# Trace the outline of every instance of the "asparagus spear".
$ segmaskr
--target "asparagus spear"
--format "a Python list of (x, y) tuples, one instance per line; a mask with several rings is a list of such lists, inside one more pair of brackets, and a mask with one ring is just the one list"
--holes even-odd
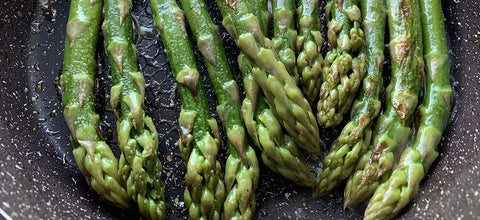
[[(299, 185), (306, 186), (313, 186), (314, 180), (309, 168), (306, 164), (305, 160), (299, 151), (292, 137), (284, 133), (283, 129), (268, 105), (265, 96), (259, 92), (259, 88), (253, 77), (252, 71), (262, 71), (251, 59), (241, 52), (238, 58), (240, 69), (244, 77), (244, 84), (246, 96), (242, 104), (242, 111), (247, 130), (254, 143), (260, 148), (262, 159), (265, 165), (271, 169)], [(256, 0), (251, 2), (252, 8), (256, 16), (262, 17), (262, 14), (268, 15), (266, 0)], [(268, 24), (268, 16), (263, 16), (260, 23), (261, 32), (266, 36), (268, 29), (266, 24)]]
[[(251, 92), (251, 87), (245, 85), (246, 97), (243, 102), (242, 109), (245, 121), (250, 121), (251, 127), (246, 126), (251, 138), (261, 151), (262, 159), (266, 166), (297, 184), (304, 186), (312, 186), (315, 182), (310, 170), (305, 161), (303, 155), (299, 152), (297, 147), (291, 136), (284, 134), (280, 124), (273, 114), (267, 103), (265, 96), (257, 91), (257, 93)], [(254, 81), (251, 77), (253, 71), (262, 71), (248, 58), (241, 55), (239, 58), (240, 69), (244, 75), (244, 85), (252, 84), (256, 85)], [(250, 98), (251, 94), (257, 95), (256, 99), (258, 100), (254, 111), (252, 102)]]
[(273, 9), (274, 37), (272, 40), (272, 44), (276, 51), (280, 60), (285, 66), (290, 75), (294, 78), (295, 82), (298, 84), (299, 80), (299, 76), (298, 71), (296, 66), (295, 45), (297, 37), (297, 32), (294, 27), (295, 11), (295, 0), (273, 0)]
[[(145, 81), (142, 74), (138, 72), (136, 58), (136, 50), (132, 40), (132, 22), (130, 14), (132, 4), (131, 0), (105, 0), (104, 8), (105, 18), (102, 28), (105, 38), (105, 44), (113, 78), (114, 85), (111, 89), (110, 103), (117, 117), (118, 145), (122, 153), (119, 163), (120, 174), (126, 184), (128, 197), (137, 203), (141, 214), (148, 219), (165, 219), (166, 206), (161, 175), (162, 165), (157, 155), (158, 143), (158, 134), (151, 118), (145, 115), (144, 109), (145, 89)], [(120, 105), (121, 115), (119, 116), (117, 112), (118, 105)]]
[(319, 32), (320, 26), (318, 11), (318, 0), (299, 0), (297, 10), (299, 35), (296, 43), (298, 55), (297, 60), (297, 66), (301, 76), (301, 82), (303, 91), (308, 100), (312, 103), (317, 99), (320, 89), (322, 81), (321, 80), (323, 58), (320, 52), (323, 41), (320, 31)]
[(270, 47), (271, 43), (263, 34), (260, 27), (259, 21), (253, 13), (251, 7), (247, 1), (243, 0), (232, 1), (226, 2), (222, 0), (216, 0), (224, 19), (223, 23), (225, 27), (235, 40), (240, 49), (263, 71), (254, 71), (253, 77), (258, 84), (262, 89), (275, 115), (288, 132), (301, 147), (313, 154), (317, 154), (319, 151), (320, 140), (318, 127), (308, 102), (303, 96), (300, 90), (296, 85), (295, 82), (274, 52)]
[(225, 187), (223, 182), (220, 163), (216, 159), (220, 144), (217, 122), (210, 116), (209, 109), (202, 82), (196, 66), (195, 60), (186, 31), (183, 13), (174, 0), (150, 0), (155, 27), (161, 36), (182, 101), (182, 109), (180, 113), (179, 123), (181, 135), (179, 143), (180, 150), (187, 167), (186, 180), (186, 189), (184, 194), (185, 204), (189, 209), (190, 219), (220, 219), (222, 205), (224, 201)]
[(349, 177), (352, 172), (357, 161), (366, 150), (370, 143), (372, 133), (371, 128), (373, 120), (378, 116), (381, 106), (379, 96), (382, 86), (382, 73), (384, 58), (384, 43), (386, 16), (385, 6), (383, 0), (361, 0), (362, 22), (363, 30), (365, 34), (366, 43), (365, 47), (366, 51), (366, 59), (367, 73), (363, 81), (363, 86), (358, 97), (353, 104), (352, 112), (353, 118), (345, 126), (339, 136), (332, 145), (329, 153), (323, 162), (323, 169), (318, 178), (318, 184), (316, 190), (316, 195), (320, 196), (329, 192), (343, 180)]
[(226, 219), (239, 218), (250, 219), (254, 212), (256, 204), (255, 191), (258, 182), (259, 174), (259, 168), (257, 158), (254, 149), (249, 146), (244, 126), (240, 112), (240, 101), (239, 88), (230, 71), (229, 66), (221, 40), (219, 36), (218, 27), (213, 23), (203, 2), (198, 0), (180, 0), (181, 4), (184, 9), (186, 16), (193, 34), (196, 38), (198, 47), (203, 56), (211, 80), (218, 100), (217, 112), (226, 131), (230, 155), (228, 157), (225, 169), (225, 181), (227, 193), (223, 214)]
[(315, 182), (312, 174), (304, 159), (303, 155), (299, 152), (295, 142), (293, 140), (289, 135), (283, 133), (281, 125), (278, 122), (269, 108), (265, 98), (259, 99), (258, 109), (256, 115), (256, 120), (258, 124), (258, 137), (260, 144), (259, 146), (262, 152), (262, 159), (266, 166), (297, 184), (303, 186), (313, 186)]
[(322, 73), (322, 83), (320, 91), (320, 99), (317, 106), (318, 112), (318, 120), (320, 125), (327, 127), (338, 125), (343, 119), (343, 115), (349, 110), (361, 83), (366, 71), (364, 44), (364, 33), (361, 28), (361, 13), (358, 7), (359, 0), (330, 0), (326, 7), (326, 14), (330, 20), (328, 23), (328, 38), (331, 48), (325, 58), (325, 66)]
[[(241, 110), (243, 119), (248, 133), (251, 138), (256, 146), (260, 146), (258, 138), (258, 132), (257, 123), (255, 120), (255, 115), (257, 107), (258, 102), (258, 98), (263, 95), (259, 92), (259, 87), (257, 83), (256, 83), (250, 70), (246, 65), (251, 65), (257, 69), (255, 70), (261, 71), (256, 64), (241, 51), (238, 57), (238, 63), (241, 71), (243, 75), (243, 79), (245, 94), (245, 98), (242, 103)], [(267, 0), (255, 0), (251, 2), (252, 10), (255, 16), (259, 17), (259, 26), (261, 31), (264, 36), (266, 36), (268, 29), (268, 23), (270, 18), (269, 13), (267, 10)], [(228, 15), (223, 18), (223, 26), (226, 28), (233, 28), (231, 17)], [(230, 30), (227, 32), (233, 33), (235, 30)]]
[(395, 217), (408, 203), (417, 193), (420, 182), (424, 177), (433, 161), (437, 158), (438, 154), (436, 149), (441, 139), (442, 134), (446, 126), (450, 111), (450, 98), (452, 90), (449, 81), (450, 72), (448, 58), (448, 52), (445, 33), (443, 12), (440, 0), (419, 0), (422, 25), (424, 48), (424, 59), (426, 63), (426, 90), (424, 98), (424, 102), (418, 110), (420, 117), (420, 125), (414, 137), (413, 145), (409, 147), (404, 151), (398, 164), (389, 179), (378, 187), (369, 203), (365, 213), (365, 219), (385, 219)]
[(64, 116), (71, 133), (70, 140), (73, 147), (73, 153), (77, 164), (81, 172), (86, 178), (88, 184), (104, 199), (122, 208), (126, 209), (130, 207), (130, 201), (127, 196), (123, 182), (118, 174), (118, 162), (108, 145), (102, 140), (99, 128), (99, 115), (95, 113), (94, 106), (94, 78), (96, 66), (95, 55), (101, 17), (103, 1), (77, 0), (72, 0), (70, 7), (70, 12), (67, 27), (67, 34), (64, 52), (64, 56), (63, 73), (61, 77), (61, 85), (63, 93), (63, 102), (65, 106), (64, 112)]
[(412, 116), (417, 105), (419, 93), (422, 87), (424, 71), (422, 35), (419, 10), (417, 0), (409, 0), (399, 1), (387, 0), (388, 19), (390, 38), (390, 52), (392, 73), (390, 85), (387, 88), (386, 107), (383, 115), (379, 116), (374, 133), (373, 144), (367, 153), (360, 159), (355, 172), (348, 181), (345, 190), (345, 201), (344, 205), (348, 206), (363, 201), (371, 197), (378, 185), (384, 181), (389, 177), (395, 163), (406, 145), (408, 141), (413, 117)]

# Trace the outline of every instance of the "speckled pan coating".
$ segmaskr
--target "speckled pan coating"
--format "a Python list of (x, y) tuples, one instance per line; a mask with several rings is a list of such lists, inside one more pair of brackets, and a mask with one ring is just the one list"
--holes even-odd
[[(72, 159), (71, 150), (67, 139), (68, 131), (63, 120), (56, 78), (60, 74), (65, 25), (68, 6), (64, 1), (51, 3), (44, 0), (40, 0), (41, 5), (18, 0), (12, 0), (1, 4), (0, 11), (0, 210), (0, 216), (16, 219), (66, 219), (70, 218), (123, 219), (133, 217), (109, 207), (105, 207), (93, 191), (89, 189)], [(476, 218), (480, 213), (480, 154), (478, 141), (480, 137), (480, 75), (479, 70), (480, 20), (475, 14), (480, 6), (476, 1), (443, 1), (451, 54), (451, 68), (454, 79), (454, 111), (440, 147), (440, 158), (432, 167), (417, 196), (400, 217), (402, 219), (422, 218), (429, 219), (436, 217), (451, 219), (462, 216), (466, 219)], [(155, 38), (154, 31), (147, 26), (139, 47), (139, 62), (147, 80), (155, 79), (146, 90), (149, 97), (147, 112), (152, 113), (160, 135), (162, 161), (165, 165), (163, 175), (167, 184), (166, 195), (171, 214), (169, 219), (183, 219), (186, 215), (182, 203), (184, 167), (174, 140), (178, 137), (174, 121), (179, 109), (175, 105), (179, 100), (172, 91), (174, 82), (161, 71), (168, 71), (168, 63), (163, 63), (165, 56)], [(292, 217), (350, 219), (360, 218), (363, 213), (363, 206), (342, 210), (342, 191), (333, 191), (333, 197), (311, 199), (311, 190), (301, 189), (277, 176), (262, 165), (262, 175), (257, 191), (258, 205), (256, 219)], [(231, 65), (236, 65), (236, 52), (233, 41), (227, 37), (225, 44)], [(138, 13), (147, 7), (146, 1), (139, 1), (134, 4), (134, 13)], [(113, 132), (109, 132), (108, 123), (102, 125), (106, 140), (114, 140)], [(98, 93), (108, 93), (108, 85), (98, 83)], [(113, 114), (108, 111), (101, 117), (114, 122)], [(147, 17), (139, 17), (139, 24), (149, 23)], [(214, 19), (218, 24), (221, 20), (217, 13)], [(56, 15), (53, 22), (51, 15), (54, 9)], [(153, 68), (151, 64), (159, 66), (160, 70)], [(209, 97), (214, 96), (210, 85), (210, 90)], [(159, 97), (156, 101), (152, 99), (154, 95)], [(98, 109), (106, 107), (99, 104)], [(100, 78), (108, 76), (103, 73)]]

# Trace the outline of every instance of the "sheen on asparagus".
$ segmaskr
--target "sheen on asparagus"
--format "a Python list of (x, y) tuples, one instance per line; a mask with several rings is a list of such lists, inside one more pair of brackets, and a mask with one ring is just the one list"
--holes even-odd
[[(165, 219), (166, 209), (163, 187), (161, 176), (162, 165), (157, 155), (158, 145), (158, 134), (151, 118), (145, 115), (144, 109), (145, 89), (145, 81), (142, 74), (138, 72), (136, 58), (136, 49), (132, 41), (132, 20), (130, 14), (132, 4), (131, 0), (105, 0), (104, 8), (105, 18), (102, 28), (105, 38), (105, 45), (110, 65), (114, 85), (111, 89), (110, 103), (118, 120), (117, 125), (118, 145), (122, 153), (119, 162), (119, 173), (126, 185), (127, 195), (138, 204), (140, 214), (149, 219)], [(121, 115), (116, 111), (120, 105)]]
[(348, 206), (363, 201), (371, 197), (378, 185), (384, 181), (389, 177), (395, 163), (399, 158), (409, 139), (410, 129), (413, 120), (413, 114), (417, 106), (419, 94), (423, 83), (424, 71), (422, 35), (419, 8), (417, 0), (405, 0), (401, 1), (387, 0), (388, 22), (390, 34), (390, 47), (391, 67), (392, 71), (390, 84), (387, 88), (385, 113), (378, 118), (374, 132), (374, 136), (372, 144), (366, 154), (364, 154), (357, 165), (357, 169), (348, 181), (345, 190), (345, 201), (344, 205)]
[(320, 30), (319, 13), (318, 15), (319, 1), (317, 0), (299, 0), (297, 9), (298, 17), (298, 23), (299, 35), (296, 43), (298, 55), (297, 58), (297, 65), (300, 75), (303, 92), (310, 103), (313, 103), (318, 97), (322, 81), (322, 68), (323, 58), (321, 54), (321, 49), (323, 42)]
[(352, 108), (352, 112), (353, 118), (345, 126), (339, 136), (332, 145), (329, 153), (323, 161), (322, 171), (318, 177), (318, 184), (316, 190), (316, 196), (322, 196), (329, 192), (343, 180), (349, 177), (353, 171), (355, 165), (358, 160), (367, 149), (370, 143), (372, 132), (371, 127), (374, 119), (379, 115), (381, 104), (379, 97), (383, 82), (382, 78), (382, 74), (384, 58), (384, 42), (386, 18), (386, 12), (383, 0), (361, 0), (362, 24), (365, 35), (365, 43), (367, 72), (359, 96), (355, 101)]
[(271, 47), (271, 43), (263, 34), (260, 25), (261, 21), (258, 20), (248, 2), (244, 0), (229, 1), (217, 0), (217, 4), (223, 16), (223, 24), (227, 30), (234, 39), (239, 47), (263, 71), (259, 71), (253, 72), (253, 77), (265, 94), (272, 110), (283, 126), (299, 145), (312, 154), (318, 154), (320, 144), (319, 131), (309, 103), (303, 96), (301, 90), (296, 86), (295, 82), (277, 56), (275, 52)]
[(450, 72), (448, 58), (448, 49), (446, 43), (443, 12), (440, 0), (419, 0), (421, 15), (424, 49), (424, 60), (426, 64), (426, 90), (424, 98), (424, 102), (418, 110), (420, 117), (420, 125), (414, 139), (412, 146), (408, 147), (402, 155), (398, 164), (389, 179), (378, 187), (369, 203), (365, 213), (365, 219), (387, 219), (394, 218), (409, 202), (414, 197), (418, 190), (419, 184), (438, 155), (437, 146), (439, 144), (450, 114), (450, 99), (452, 91), (449, 80)]
[(255, 212), (256, 204), (255, 190), (258, 182), (259, 174), (259, 168), (257, 158), (254, 149), (249, 146), (244, 125), (240, 111), (240, 99), (239, 88), (230, 71), (229, 66), (221, 40), (219, 36), (219, 29), (212, 21), (203, 1), (199, 0), (180, 0), (181, 4), (184, 10), (192, 32), (196, 39), (198, 47), (203, 56), (212, 83), (218, 100), (217, 112), (227, 135), (229, 149), (229, 153), (225, 169), (225, 182), (227, 194), (223, 212), (225, 219), (250, 219)]
[(292, 76), (297, 84), (299, 80), (299, 76), (296, 64), (295, 45), (297, 37), (297, 32), (295, 28), (295, 0), (273, 0), (273, 9), (274, 37), (272, 40), (272, 44), (276, 51), (280, 60), (285, 66), (290, 75)]
[(162, 39), (169, 61), (182, 101), (182, 108), (179, 119), (180, 133), (179, 147), (187, 168), (186, 177), (186, 189), (184, 194), (185, 204), (189, 211), (190, 219), (220, 219), (225, 195), (225, 190), (220, 163), (216, 159), (220, 145), (220, 140), (217, 123), (210, 115), (208, 105), (200, 75), (197, 69), (195, 60), (186, 30), (183, 12), (174, 0), (150, 0), (154, 21), (154, 25)]
[(361, 27), (361, 12), (358, 6), (360, 0), (330, 0), (326, 7), (326, 15), (329, 19), (328, 26), (328, 38), (331, 48), (325, 58), (325, 65), (322, 72), (322, 83), (320, 91), (320, 99), (317, 106), (319, 124), (324, 127), (328, 127), (337, 125), (343, 120), (343, 116), (350, 108), (362, 81), (366, 70), (364, 46), (364, 33)]
[(102, 7), (103, 1), (73, 0), (70, 6), (70, 12), (67, 25), (67, 34), (64, 53), (63, 73), (61, 77), (62, 99), (65, 107), (64, 116), (71, 133), (70, 140), (73, 147), (73, 154), (80, 171), (86, 178), (88, 184), (104, 199), (111, 202), (120, 207), (126, 209), (131, 207), (131, 202), (127, 196), (124, 183), (118, 174), (118, 161), (107, 144), (102, 139), (99, 127), (99, 115), (95, 113), (94, 102), (94, 90), (96, 66), (96, 48), (102, 14)]

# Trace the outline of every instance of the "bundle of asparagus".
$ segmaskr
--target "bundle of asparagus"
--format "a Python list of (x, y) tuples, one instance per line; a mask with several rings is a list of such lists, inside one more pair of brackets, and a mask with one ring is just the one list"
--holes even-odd
[[(251, 219), (256, 209), (256, 189), (259, 178), (259, 168), (256, 153), (248, 142), (247, 133), (260, 151), (262, 160), (269, 168), (297, 184), (315, 188), (315, 196), (325, 195), (347, 178), (344, 207), (372, 198), (365, 212), (365, 219), (386, 219), (395, 217), (416, 193), (421, 180), (438, 155), (436, 150), (449, 117), (451, 89), (449, 81), (448, 55), (440, 0), (420, 0), (386, 1), (378, 0), (330, 0), (326, 8), (330, 49), (324, 60), (320, 52), (322, 38), (319, 30), (318, 1), (298, 1), (297, 10), (293, 0), (273, 0), (273, 39), (268, 38), (269, 13), (266, 0), (215, 0), (223, 16), (222, 23), (241, 51), (238, 57), (239, 68), (243, 75), (244, 101), (240, 101), (241, 91), (230, 70), (218, 29), (209, 16), (205, 3), (199, 0), (180, 0), (182, 11), (174, 0), (150, 0), (154, 24), (163, 42), (182, 102), (179, 120), (180, 133), (179, 148), (187, 169), (184, 199), (191, 219)], [(95, 54), (101, 19), (102, 1), (73, 0), (71, 4), (64, 55), (64, 67), (61, 82), (65, 107), (64, 115), (71, 133), (70, 139), (77, 164), (88, 183), (102, 198), (124, 209), (138, 208), (141, 214), (147, 219), (162, 219), (167, 216), (161, 173), (162, 165), (157, 155), (158, 135), (152, 119), (145, 114), (145, 80), (137, 68), (135, 47), (132, 40), (131, 0), (104, 0), (105, 17), (102, 28), (113, 81), (110, 98), (110, 104), (117, 119), (118, 146), (122, 154), (118, 160), (103, 139), (99, 127), (99, 118), (94, 109)], [(228, 154), (224, 177), (217, 157), (221, 144), (217, 122), (211, 117), (203, 85), (187, 34), (184, 12), (208, 71), (218, 102), (216, 110), (227, 136)], [(304, 152), (316, 156), (322, 144), (317, 123), (310, 106), (318, 98), (318, 123), (324, 127), (337, 126), (352, 105), (351, 118), (332, 145), (316, 181), (304, 158)], [(379, 98), (383, 84), (384, 46), (386, 17), (390, 33), (391, 80), (386, 90), (385, 108), (377, 120), (382, 104)], [(417, 109), (424, 78), (426, 87), (422, 105)], [(410, 142), (411, 128), (415, 119), (419, 122)]]
[(64, 116), (71, 133), (70, 142), (74, 148), (73, 153), (76, 162), (81, 172), (85, 177), (89, 185), (104, 199), (118, 206), (126, 209), (130, 208), (132, 202), (127, 195), (124, 182), (118, 173), (118, 162), (110, 148), (101, 137), (99, 126), (99, 115), (95, 113), (94, 102), (94, 78), (96, 70), (96, 48), (102, 14), (102, 1), (76, 0), (71, 2), (69, 18), (67, 25), (67, 34), (64, 53), (63, 73), (61, 77), (62, 99), (65, 107)]
[(344, 205), (347, 206), (358, 203), (370, 198), (378, 185), (388, 178), (395, 164), (408, 141), (414, 113), (419, 99), (419, 94), (422, 87), (422, 81), (424, 77), (424, 71), (422, 33), (420, 21), (420, 15), (417, 0), (406, 0), (401, 2), (393, 0), (387, 0), (388, 21), (390, 34), (391, 77), (391, 81), (387, 88), (386, 101), (386, 106), (383, 114), (379, 117), (375, 127), (371, 146), (358, 162), (356, 171), (348, 180), (345, 190), (345, 198)]
[(365, 34), (365, 42), (367, 73), (363, 81), (363, 86), (358, 97), (353, 104), (352, 113), (352, 119), (345, 126), (339, 136), (333, 143), (328, 154), (325, 158), (323, 162), (322, 172), (318, 175), (318, 183), (315, 194), (319, 196), (323, 195), (329, 192), (343, 180), (350, 176), (359, 157), (364, 154), (368, 147), (372, 134), (371, 126), (374, 120), (380, 112), (381, 104), (379, 97), (383, 82), (382, 73), (384, 58), (383, 50), (384, 44), (385, 26), (386, 14), (383, 0), (361, 0), (361, 5), (363, 29)]
[[(282, 127), (270, 108), (264, 95), (259, 92), (259, 87), (253, 78), (252, 71), (262, 71), (252, 60), (241, 53), (238, 58), (240, 69), (244, 76), (243, 80), (245, 89), (246, 97), (243, 102), (242, 107), (242, 111), (245, 123), (249, 134), (254, 143), (260, 148), (263, 161), (267, 167), (299, 185), (306, 186), (313, 186), (314, 179), (308, 166), (307, 165), (303, 156), (298, 149), (296, 144), (290, 135), (285, 134)], [(266, 0), (257, 0), (252, 2), (251, 6), (255, 16), (260, 17), (260, 27), (264, 36), (266, 36), (268, 31), (268, 16), (261, 15), (268, 14)], [(285, 26), (281, 25), (276, 22), (276, 32), (277, 38), (272, 41), (281, 41), (281, 46), (279, 51), (283, 51), (286, 60), (291, 50), (289, 46), (289, 38), (294, 36), (292, 30), (284, 29), (291, 25)], [(293, 17), (287, 17), (294, 12), (287, 9), (292, 9), (292, 1), (289, 6), (285, 6), (289, 0), (283, 4), (279, 1), (274, 4), (274, 9), (276, 12), (273, 16), (274, 20), (281, 21), (286, 18), (292, 22)]]
[(430, 166), (438, 156), (437, 146), (440, 142), (442, 134), (446, 126), (450, 113), (450, 99), (452, 91), (450, 84), (450, 72), (448, 58), (448, 52), (445, 33), (443, 13), (440, 0), (419, 0), (424, 46), (424, 58), (426, 65), (426, 88), (423, 102), (418, 111), (420, 116), (419, 119), (420, 124), (413, 140), (413, 144), (406, 149), (401, 156), (399, 161), (389, 179), (381, 184), (376, 190), (368, 204), (365, 214), (365, 219), (385, 219), (395, 217), (408, 203), (413, 198), (417, 192), (421, 181), (425, 176)]
[(181, 0), (181, 5), (185, 9), (185, 13), (193, 34), (197, 41), (198, 48), (202, 54), (218, 99), (217, 112), (224, 128), (226, 132), (230, 154), (225, 165), (225, 182), (227, 194), (223, 209), (223, 215), (225, 219), (242, 219), (240, 218), (250, 219), (255, 211), (256, 205), (256, 199), (255, 191), (259, 176), (259, 167), (256, 154), (252, 147), (248, 143), (246, 134), (240, 111), (240, 94), (238, 86), (233, 77), (230, 70), (218, 31), (218, 27), (214, 25), (203, 2), (196, 0)]
[(303, 96), (301, 91), (296, 85), (295, 81), (288, 72), (284, 65), (279, 59), (275, 52), (271, 47), (271, 41), (263, 35), (260, 25), (260, 22), (248, 1), (242, 0), (227, 2), (217, 0), (216, 2), (223, 16), (223, 24), (226, 29), (235, 40), (237, 45), (258, 67), (260, 71), (252, 71), (253, 77), (262, 90), (267, 99), (270, 107), (277, 118), (286, 130), (303, 149), (314, 155), (318, 154), (320, 145), (319, 131), (309, 103)]

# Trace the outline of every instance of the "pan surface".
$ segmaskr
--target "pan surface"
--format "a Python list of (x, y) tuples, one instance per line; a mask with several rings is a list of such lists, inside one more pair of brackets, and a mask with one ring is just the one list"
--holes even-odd
[[(68, 130), (63, 118), (58, 80), (61, 74), (66, 23), (69, 2), (44, 0), (34, 1), (11, 0), (0, 2), (0, 215), (7, 219), (128, 219), (140, 217), (119, 210), (104, 203), (88, 186), (75, 165), (68, 140)], [(473, 219), (480, 217), (480, 155), (478, 146), (480, 115), (480, 61), (478, 56), (480, 31), (479, 3), (475, 1), (444, 1), (444, 9), (450, 54), (452, 81), (454, 88), (454, 106), (451, 118), (439, 148), (440, 154), (421, 186), (419, 193), (399, 217), (404, 219), (421, 218), (429, 219), (436, 218), (452, 219), (457, 218)], [(147, 81), (147, 114), (152, 116), (160, 134), (159, 154), (164, 166), (163, 175), (166, 185), (165, 191), (170, 215), (168, 219), (185, 219), (188, 215), (183, 204), (184, 176), (185, 168), (175, 143), (178, 137), (176, 125), (180, 104), (162, 46), (151, 24), (151, 13), (146, 0), (134, 1), (134, 12), (139, 65)], [(343, 187), (339, 188), (330, 195), (319, 199), (311, 198), (312, 190), (298, 187), (274, 174), (262, 165), (260, 181), (257, 191), (257, 219), (358, 219), (362, 217), (364, 206), (342, 209)], [(113, 126), (115, 122), (112, 112), (107, 105), (109, 86), (108, 66), (99, 54), (96, 108), (104, 121), (100, 126), (106, 139), (112, 147), (116, 138)], [(232, 41), (223, 31), (226, 49), (231, 66), (236, 67), (237, 50)], [(215, 103), (211, 85), (206, 82), (207, 94), (213, 107)], [(210, 7), (215, 22), (219, 25), (221, 18), (217, 9)], [(334, 134), (325, 134), (329, 143)], [(205, 66), (199, 65), (200, 71), (205, 74)], [(224, 152), (218, 157), (224, 161), (226, 157)], [(238, 69), (233, 68), (234, 74), (239, 75)], [(197, 60), (202, 61), (197, 51)]]

